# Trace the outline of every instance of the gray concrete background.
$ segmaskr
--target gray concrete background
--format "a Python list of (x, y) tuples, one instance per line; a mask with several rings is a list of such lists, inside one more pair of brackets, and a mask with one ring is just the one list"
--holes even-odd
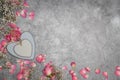
[[(47, 54), (47, 61), (53, 61), (56, 65), (62, 67), (60, 66), (68, 65), (69, 70), (70, 68), (70, 62), (74, 60), (77, 64), (76, 74), (79, 70), (80, 69), (87, 66), (89, 66), (92, 70), (90, 76), (88, 80), (104, 80), (104, 78), (100, 75), (95, 75), (94, 70), (95, 68), (99, 68), (103, 71), (108, 71), (109, 76), (109, 80), (120, 80), (120, 78), (117, 78), (114, 74), (115, 66), (120, 64), (120, 0), (27, 0), (30, 5), (29, 11), (35, 11), (35, 18), (33, 21), (27, 20), (29, 19), (18, 18), (17, 24), (21, 27), (22, 31), (29, 31), (34, 35), (36, 46), (36, 53), (43, 53)], [(71, 78), (65, 71), (64, 75), (65, 74), (64, 80), (71, 80)], [(36, 76), (39, 76), (40, 72), (39, 70), (36, 70), (36, 72), (34, 75), (33, 80), (35, 80)], [(8, 74), (7, 77), (11, 80), (16, 80), (14, 74), (11, 78)], [(6, 74), (5, 72), (1, 74), (1, 80), (4, 74), (5, 77), (7, 73)], [(78, 73), (79, 80), (84, 80)], [(41, 65), (38, 65), (39, 69), (41, 68)]]

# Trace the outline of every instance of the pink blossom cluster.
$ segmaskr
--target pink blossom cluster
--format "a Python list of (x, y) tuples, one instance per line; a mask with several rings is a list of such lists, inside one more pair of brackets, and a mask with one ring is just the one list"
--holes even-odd
[(17, 75), (17, 80), (23, 80), (21, 79), (27, 80), (31, 80), (28, 78), (32, 76), (30, 76), (32, 72), (34, 67), (36, 67), (36, 63), (28, 60), (17, 60), (17, 63), (20, 65), (20, 69)]
[(1, 40), (0, 45), (0, 52), (3, 53), (7, 53), (6, 47), (9, 42), (14, 42), (20, 40), (21, 32), (21, 31), (18, 26), (14, 23), (9, 23), (8, 25), (10, 28), (11, 29), (7, 31), (10, 31), (6, 34), (5, 34), (3, 39)]
[[(16, 16), (21, 16), (23, 18), (27, 18), (28, 16), (28, 19), (33, 20), (35, 15), (34, 11), (32, 11), (28, 13), (28, 10), (26, 9), (22, 9), (24, 10), (20, 10), (16, 11), (15, 15), (16, 13)], [(29, 5), (26, 0), (24, 0), (23, 6), (25, 7), (29, 7)]]

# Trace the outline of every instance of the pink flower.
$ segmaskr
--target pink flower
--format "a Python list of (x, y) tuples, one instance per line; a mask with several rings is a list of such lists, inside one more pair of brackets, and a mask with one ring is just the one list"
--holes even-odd
[(90, 76), (87, 75), (87, 72), (85, 68), (84, 68), (79, 71), (79, 72), (82, 77), (86, 79)]
[(22, 62), (25, 64), (30, 64), (32, 62), (30, 60), (26, 60)]
[(84, 69), (82, 69), (78, 72), (82, 75), (87, 74), (87, 71)]
[(24, 0), (23, 6), (25, 7), (29, 7), (29, 6), (26, 0)]
[(15, 16), (20, 16), (20, 12), (18, 11), (17, 10), (15, 14), (17, 15)]
[(72, 76), (72, 80), (77, 80), (79, 79), (75, 76)]
[(90, 68), (89, 67), (85, 67), (85, 70), (88, 72), (90, 72)]
[(11, 41), (18, 41), (19, 40), (21, 36), (21, 32), (18, 30), (11, 30), (11, 32), (7, 35), (6, 36), (6, 40)]
[(32, 62), (30, 63), (31, 67), (36, 67), (36, 63), (34, 62)]
[(12, 63), (8, 61), (7, 60), (6, 65), (7, 67), (11, 67)]
[(23, 74), (19, 73), (17, 75), (17, 80), (21, 80), (23, 78)]
[(6, 40), (2, 40), (0, 44), (1, 44), (1, 46), (5, 47), (7, 45), (7, 41)]
[(116, 70), (114, 74), (117, 76), (120, 76), (120, 71)]
[(100, 74), (101, 70), (100, 72), (100, 69), (96, 69), (95, 72), (96, 74)]
[(42, 71), (45, 76), (50, 76), (54, 70), (54, 67), (49, 63), (47, 63), (44, 68), (43, 71)]
[(62, 69), (64, 70), (68, 70), (67, 66), (63, 66)]
[(9, 24), (8, 22), (8, 26), (11, 26), (9, 27), (15, 30), (19, 30), (19, 27), (14, 23), (10, 22)]
[(20, 14), (22, 16), (20, 17), (26, 18), (27, 16), (27, 10), (25, 9), (23, 9)]
[(40, 54), (36, 57), (36, 61), (39, 63), (45, 62), (45, 55), (41, 54)]
[(69, 70), (69, 74), (73, 75), (72, 74), (75, 72), (73, 70)]
[(34, 12), (30, 12), (29, 15), (29, 19), (32, 20), (34, 19), (35, 13)]
[(76, 67), (76, 63), (75, 62), (71, 62), (71, 67), (75, 68)]
[(120, 66), (116, 66), (116, 70), (120, 70)]
[(1, 72), (3, 68), (1, 67), (3, 66), (0, 66), (0, 70)]
[(12, 35), (8, 34), (6, 36), (5, 34), (5, 38), (9, 43), (11, 40), (11, 36)]
[(70, 70), (69, 72), (70, 76), (71, 74), (72, 80), (78, 80), (78, 79), (75, 72), (72, 70)]
[(106, 72), (102, 72), (102, 74), (107, 80), (108, 78), (108, 73)]
[(16, 69), (16, 65), (11, 65), (10, 70), (9, 69), (10, 74), (14, 74), (14, 73)]
[(89, 75), (85, 74), (81, 76), (85, 79), (88, 79)]

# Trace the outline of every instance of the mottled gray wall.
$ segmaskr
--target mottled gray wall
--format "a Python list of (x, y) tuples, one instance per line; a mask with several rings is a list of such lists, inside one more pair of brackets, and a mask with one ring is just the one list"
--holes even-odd
[[(92, 70), (90, 76), (88, 80), (104, 80), (102, 76), (98, 76), (93, 72), (96, 67), (100, 68), (104, 71), (108, 71), (109, 76), (109, 80), (120, 80), (120, 78), (115, 78), (114, 73), (115, 66), (120, 64), (120, 12), (120, 0), (28, 0), (30, 6), (29, 10), (31, 10), (35, 11), (35, 20), (31, 21), (27, 19), (18, 18), (17, 24), (21, 27), (22, 31), (29, 31), (34, 35), (36, 46), (36, 53), (43, 53), (47, 54), (47, 61), (53, 61), (57, 66), (61, 66), (68, 65), (69, 69), (71, 65), (69, 65), (71, 61), (76, 61), (77, 65), (77, 68), (76, 73), (81, 68), (87, 66), (91, 67)], [(71, 80), (70, 76), (66, 76), (64, 80)], [(77, 74), (81, 80), (84, 79), (78, 74)], [(9, 80), (16, 80), (13, 75), (13, 77)], [(40, 72), (36, 72), (36, 74), (38, 73)]]

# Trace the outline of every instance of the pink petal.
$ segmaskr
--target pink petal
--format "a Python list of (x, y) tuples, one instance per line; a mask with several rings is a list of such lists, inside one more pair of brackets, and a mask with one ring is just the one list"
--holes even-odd
[(120, 70), (120, 66), (116, 66), (116, 70)]
[(29, 15), (29, 19), (32, 20), (34, 19), (35, 13), (34, 12), (30, 12)]
[(33, 67), (36, 67), (36, 63), (34, 62), (33, 61), (30, 65)]
[(62, 69), (64, 70), (68, 70), (67, 66), (63, 66)]
[(108, 78), (108, 73), (107, 72), (103, 72), (102, 75), (106, 78)]
[(82, 69), (78, 72), (82, 75), (83, 75), (87, 73), (88, 72), (84, 69)]
[(77, 80), (79, 79), (75, 76), (72, 76), (72, 80)]
[(71, 70), (70, 69), (69, 74), (73, 74), (74, 72), (75, 71)]
[(11, 65), (11, 69), (14, 70), (16, 69), (16, 65)]
[(26, 60), (22, 62), (25, 64), (30, 64), (31, 61), (30, 60)]
[(18, 11), (16, 11), (16, 16), (20, 16), (20, 12)]
[(115, 73), (116, 76), (120, 76), (120, 71), (116, 70)]
[(88, 79), (89, 75), (85, 74), (81, 76), (85, 79)]
[(23, 6), (25, 7), (29, 7), (29, 6), (26, 0), (24, 0)]
[(39, 63), (45, 62), (45, 55), (41, 54), (39, 54), (38, 56), (37, 54), (36, 61)]
[(20, 14), (22, 16), (20, 17), (26, 18), (27, 16), (27, 10), (25, 9), (23, 9)]
[(1, 44), (4, 48), (7, 44), (7, 41), (6, 40), (2, 40), (1, 43)]
[(14, 23), (8, 23), (8, 26), (12, 27), (11, 28), (16, 30), (17, 28), (18, 30), (18, 26)]
[(18, 75), (17, 73), (17, 79), (20, 80), (23, 78), (23, 74), (19, 73)]
[(3, 66), (0, 66), (0, 70), (1, 72), (3, 68), (1, 67)]
[(85, 70), (88, 72), (90, 72), (90, 68), (89, 67), (85, 67)]
[(100, 74), (101, 70), (100, 72), (100, 69), (96, 69), (95, 72), (96, 74)]

